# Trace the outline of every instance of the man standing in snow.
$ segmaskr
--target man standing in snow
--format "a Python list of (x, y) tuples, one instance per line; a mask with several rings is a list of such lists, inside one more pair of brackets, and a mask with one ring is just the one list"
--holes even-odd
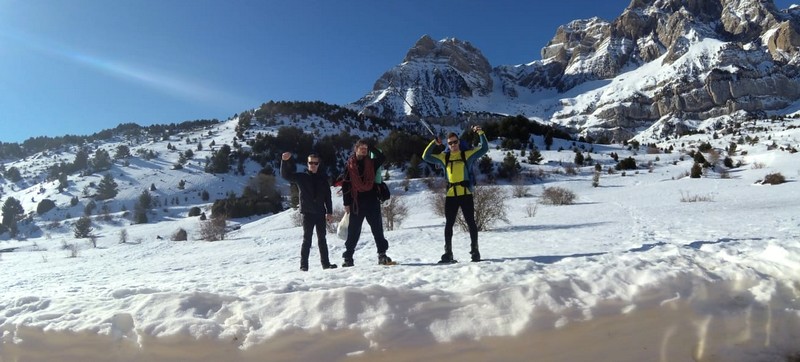
[(301, 249), (301, 262), (300, 269), (308, 272), (308, 263), (314, 227), (316, 227), (321, 264), (323, 269), (332, 269), (338, 266), (330, 263), (326, 238), (326, 222), (332, 221), (332, 203), (330, 185), (325, 174), (318, 172), (320, 160), (319, 156), (313, 153), (307, 156), (307, 164), (308, 168), (306, 172), (296, 172), (295, 162), (289, 161), (293, 155), (289, 152), (283, 152), (280, 170), (283, 178), (297, 185), (299, 192), (299, 209), (302, 216), (303, 238)]
[(430, 142), (423, 154), (423, 160), (430, 163), (442, 165), (445, 169), (446, 176), (448, 181), (445, 202), (445, 239), (444, 252), (439, 263), (453, 263), (457, 261), (453, 259), (452, 244), (453, 228), (459, 208), (461, 209), (464, 219), (468, 227), (471, 241), (471, 261), (476, 262), (481, 260), (478, 244), (478, 230), (474, 216), (473, 184), (470, 180), (470, 166), (478, 159), (487, 153), (489, 148), (487, 138), (480, 126), (472, 126), (473, 131), (479, 135), (481, 144), (480, 148), (468, 150), (461, 150), (459, 138), (455, 133), (450, 133), (446, 139), (450, 150), (433, 155), (433, 144), (441, 145), (441, 140), (437, 138)]
[(353, 255), (360, 236), (363, 222), (365, 218), (371, 228), (378, 252), (378, 265), (391, 265), (396, 264), (386, 254), (389, 245), (383, 234), (382, 218), (378, 192), (378, 186), (375, 182), (377, 170), (382, 166), (385, 160), (384, 154), (376, 148), (369, 145), (367, 141), (362, 139), (356, 143), (353, 153), (347, 161), (342, 184), (343, 204), (346, 212), (350, 214), (347, 237), (345, 244), (346, 250), (343, 254), (344, 261), (343, 266), (348, 267), (354, 266)]

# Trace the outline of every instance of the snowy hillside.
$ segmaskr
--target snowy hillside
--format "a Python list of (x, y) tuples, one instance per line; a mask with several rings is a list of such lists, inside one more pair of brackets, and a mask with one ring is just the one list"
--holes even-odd
[[(6, 179), (0, 180), (3, 190), (3, 200), (13, 197), (19, 201), (33, 222), (20, 221), (21, 239), (42, 237), (52, 233), (71, 233), (71, 224), (84, 213), (85, 208), (92, 200), (98, 184), (106, 173), (110, 173), (118, 185), (119, 193), (115, 198), (102, 202), (98, 200), (95, 214), (105, 205), (109, 213), (119, 216), (132, 210), (139, 196), (145, 191), (150, 192), (159, 207), (154, 211), (153, 220), (171, 219), (185, 217), (190, 206), (209, 204), (200, 197), (203, 191), (209, 192), (210, 201), (225, 197), (229, 192), (240, 193), (249, 178), (260, 170), (260, 166), (253, 162), (246, 164), (245, 175), (224, 174), (214, 175), (205, 172), (206, 159), (223, 144), (232, 144), (235, 134), (235, 120), (231, 120), (210, 129), (202, 129), (191, 133), (174, 135), (164, 140), (121, 140), (90, 145), (92, 150), (103, 149), (113, 156), (118, 146), (123, 145), (129, 148), (132, 157), (115, 161), (109, 170), (88, 175), (74, 174), (67, 176), (68, 186), (62, 193), (58, 191), (59, 180), (47, 181), (48, 168), (59, 163), (73, 163), (78, 148), (41, 153), (28, 158), (4, 164), (7, 169), (15, 167), (23, 172), (23, 182), (13, 183)], [(53, 200), (57, 208), (41, 216), (36, 215), (37, 205), (44, 199)], [(193, 151), (194, 156), (179, 170), (172, 169), (181, 154), (187, 150)], [(152, 152), (156, 157), (151, 158), (136, 156), (141, 152)], [(80, 202), (71, 206), (70, 200), (76, 196)], [(182, 179), (185, 183), (182, 190), (178, 188)], [(174, 150), (168, 149), (168, 145), (174, 146)]]
[[(656, 148), (648, 148), (644, 138), (639, 149), (558, 141), (547, 151), (542, 137), (533, 138), (544, 158), (540, 165), (521, 163), (526, 182), (522, 187), (501, 180), (495, 192), (503, 192), (508, 222), (500, 221), (479, 235), (483, 262), (468, 263), (468, 235), (456, 227), (454, 250), (457, 265), (436, 265), (443, 248), (443, 219), (433, 211), (431, 191), (423, 180), (411, 180), (406, 189), (400, 170), (389, 170), (393, 196), (410, 207), (408, 217), (396, 230), (387, 231), (390, 256), (402, 264), (390, 267), (376, 265), (375, 246), (367, 225), (355, 254), (355, 267), (322, 271), (313, 247), (310, 272), (299, 271), (300, 227), (294, 225), (294, 210), (264, 217), (230, 220), (236, 227), (220, 242), (199, 241), (200, 220), (185, 214), (201, 188), (217, 194), (240, 190), (247, 177), (258, 170), (249, 166), (244, 176), (205, 174), (196, 163), (204, 157), (203, 151), (183, 170), (168, 170), (173, 161), (164, 140), (150, 145), (162, 155), (154, 162), (134, 161), (127, 167), (115, 165), (110, 172), (124, 175), (118, 204), (129, 202), (153, 183), (164, 194), (184, 178), (189, 186), (179, 205), (162, 204), (156, 222), (136, 225), (116, 214), (110, 222), (94, 219), (98, 247), (73, 237), (68, 220), (41, 232), (30, 226), (21, 240), (0, 240), (0, 358), (4, 361), (408, 361), (425, 360), (448, 361), (794, 361), (800, 358), (800, 244), (800, 164), (796, 150), (800, 145), (800, 120), (789, 120), (748, 122), (732, 133), (712, 132), (659, 141)], [(17, 197), (29, 212), (36, 200), (79, 194), (88, 180), (73, 180), (67, 195), (57, 195), (55, 185), (43, 182), (18, 191), (4, 185), (5, 195)], [(217, 128), (186, 137), (227, 144), (234, 138), (233, 123), (223, 123)], [(702, 155), (715, 165), (698, 178), (689, 178), (694, 162), (690, 154), (705, 143), (713, 147)], [(544, 202), (545, 188), (560, 187), (577, 195), (573, 204), (556, 206)], [(602, 167), (594, 188), (594, 166), (574, 167), (574, 146)], [(344, 242), (328, 234), (333, 263), (341, 263)], [(636, 160), (636, 170), (615, 170), (612, 154)], [(81, 205), (54, 213), (46, 223), (83, 213)], [(759, 182), (775, 172), (785, 177), (786, 183), (771, 185)], [(169, 236), (181, 227), (189, 232), (189, 241), (170, 241)], [(507, 154), (492, 144), (491, 158), (500, 163)], [(40, 158), (17, 167), (29, 169), (48, 162)], [(123, 229), (129, 236), (126, 243), (119, 243)], [(728, 156), (735, 166), (722, 165)], [(511, 196), (526, 190), (527, 197)], [(341, 196), (333, 201), (341, 209)], [(77, 245), (76, 253), (64, 246)]]

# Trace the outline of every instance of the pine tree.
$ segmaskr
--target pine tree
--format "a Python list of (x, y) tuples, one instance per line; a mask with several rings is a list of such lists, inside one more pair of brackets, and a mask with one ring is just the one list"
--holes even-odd
[(102, 149), (98, 149), (95, 153), (95, 156), (92, 163), (95, 171), (100, 171), (107, 170), (111, 168), (112, 162), (110, 156), (108, 152)]
[(550, 150), (551, 146), (552, 146), (554, 141), (553, 138), (553, 131), (551, 130), (549, 130), (545, 136), (544, 141), (546, 146), (546, 150)]
[(512, 179), (518, 174), (521, 167), (517, 159), (512, 152), (507, 152), (507, 153), (503, 161), (500, 165), (498, 169), (498, 176), (505, 178)]
[(226, 144), (222, 146), (218, 151), (214, 151), (205, 168), (205, 172), (216, 174), (223, 173), (227, 173), (230, 167), (230, 163), (229, 158), (231, 150), (230, 146)]
[(150, 193), (146, 190), (141, 193), (138, 199), (138, 202), (144, 209), (148, 210), (152, 209), (153, 205), (153, 199)]
[(93, 230), (91, 227), (91, 219), (87, 216), (83, 216), (77, 220), (73, 228), (75, 238), (86, 238), (90, 236)]
[(74, 170), (83, 170), (87, 168), (88, 166), (88, 153), (86, 150), (82, 149), (76, 153), (75, 159), (73, 163), (73, 166)]
[(97, 200), (104, 200), (114, 198), (118, 193), (118, 185), (115, 181), (111, 173), (106, 173), (103, 178), (98, 185), (98, 188), (96, 196)]
[(24, 209), (19, 201), (13, 197), (9, 197), (3, 205), (2, 210), (3, 215), (2, 219), (2, 223), (5, 227), (9, 229), (12, 237), (16, 236), (17, 232), (17, 216), (24, 214)]
[(134, 206), (134, 212), (133, 219), (134, 223), (141, 224), (148, 222), (147, 212), (153, 208), (154, 201), (152, 197), (148, 191), (144, 190), (140, 196), (137, 202)]
[(5, 171), (5, 178), (14, 183), (21, 181), (22, 179), (21, 173), (17, 167), (12, 166)]
[(494, 165), (492, 159), (487, 155), (483, 155), (478, 161), (478, 167), (481, 173), (488, 175), (490, 175), (493, 171)]
[(128, 158), (131, 156), (129, 147), (125, 145), (118, 145), (114, 157), (114, 159), (123, 159)]
[(533, 146), (528, 156), (528, 162), (531, 164), (536, 164), (538, 165), (543, 159), (542, 155), (537, 147)]
[(574, 162), (577, 166), (583, 166), (585, 158), (584, 157), (580, 151), (576, 151), (575, 153)]
[(62, 172), (58, 175), (58, 179), (59, 183), (58, 188), (59, 193), (63, 193), (64, 189), (68, 188), (68, 183), (67, 174)]

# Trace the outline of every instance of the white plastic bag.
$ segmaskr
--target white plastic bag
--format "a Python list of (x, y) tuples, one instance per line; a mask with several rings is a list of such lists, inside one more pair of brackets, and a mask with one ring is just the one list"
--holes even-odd
[(348, 229), (350, 216), (349, 212), (345, 212), (337, 227), (337, 235), (340, 239), (345, 240), (347, 239)]

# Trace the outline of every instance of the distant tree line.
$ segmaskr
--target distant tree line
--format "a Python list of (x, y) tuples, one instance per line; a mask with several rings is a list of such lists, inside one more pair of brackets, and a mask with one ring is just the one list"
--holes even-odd
[(114, 128), (103, 130), (88, 136), (67, 135), (55, 137), (41, 136), (29, 138), (20, 144), (0, 142), (0, 160), (26, 157), (39, 152), (73, 146), (80, 146), (97, 141), (106, 141), (116, 137), (158, 137), (164, 135), (193, 130), (218, 124), (219, 120), (214, 119), (210, 120), (199, 120), (159, 125), (141, 126), (134, 123), (123, 123)]

